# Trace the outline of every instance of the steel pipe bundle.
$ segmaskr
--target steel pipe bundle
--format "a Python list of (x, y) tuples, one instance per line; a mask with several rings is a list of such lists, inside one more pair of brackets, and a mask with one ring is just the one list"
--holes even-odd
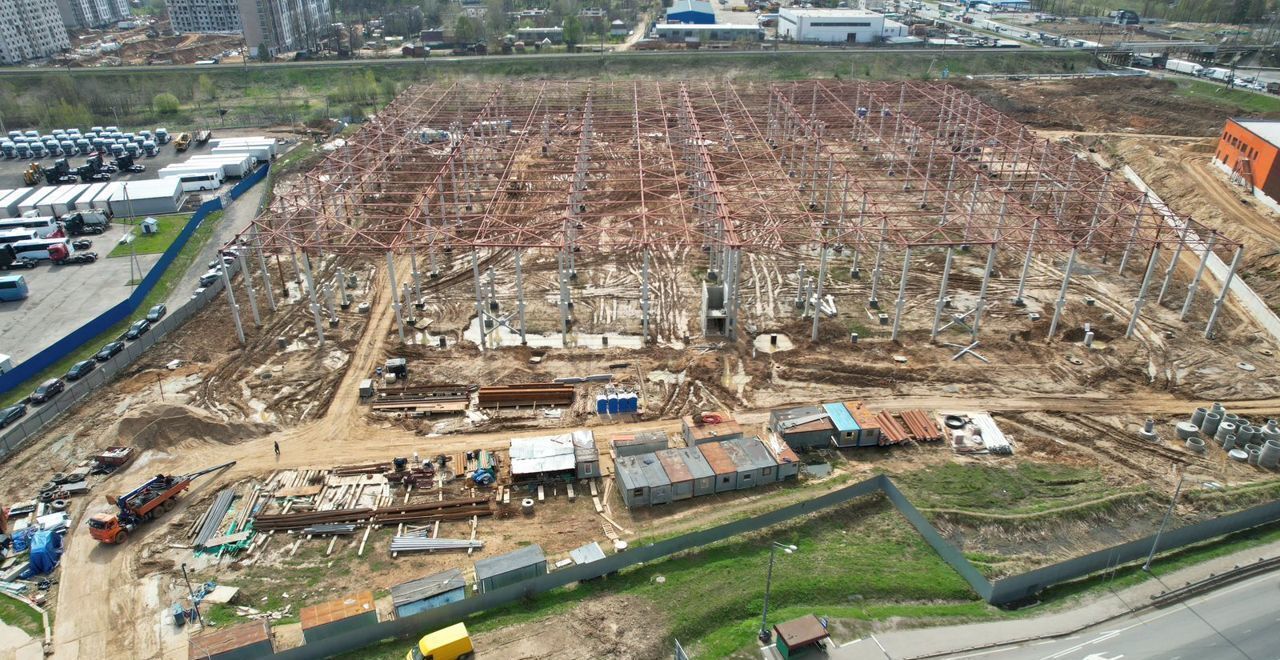
[(218, 492), (205, 517), (202, 525), (194, 540), (194, 547), (203, 547), (205, 543), (217, 533), (226, 514), (229, 510), (235, 493), (232, 489), (224, 489)]
[(386, 507), (377, 509), (365, 508), (341, 509), (300, 513), (261, 515), (256, 518), (254, 526), (256, 530), (295, 530), (317, 525), (361, 522), (388, 523), (436, 520), (457, 520), (478, 516), (491, 516), (493, 512), (488, 506), (488, 498), (463, 498), (459, 499)]
[(421, 551), (483, 549), (483, 542), (478, 540), (428, 538), (417, 536), (395, 536), (391, 542), (390, 551), (394, 553)]

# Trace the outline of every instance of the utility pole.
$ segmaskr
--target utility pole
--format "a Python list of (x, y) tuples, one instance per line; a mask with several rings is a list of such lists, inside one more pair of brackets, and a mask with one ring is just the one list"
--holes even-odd
[(1157, 550), (1160, 538), (1170, 518), (1179, 496), (1182, 485), (1185, 478), (1184, 472), (1180, 477), (1171, 501), (1159, 528), (1153, 540), (1152, 546), (1148, 556), (1142, 568), (1143, 571), (1149, 573), (1152, 561)]

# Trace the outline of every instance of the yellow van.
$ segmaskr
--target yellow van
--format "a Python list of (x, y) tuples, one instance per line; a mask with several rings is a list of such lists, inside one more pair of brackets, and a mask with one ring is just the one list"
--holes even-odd
[(471, 660), (474, 656), (474, 651), (468, 631), (463, 623), (458, 623), (425, 635), (406, 655), (406, 660)]

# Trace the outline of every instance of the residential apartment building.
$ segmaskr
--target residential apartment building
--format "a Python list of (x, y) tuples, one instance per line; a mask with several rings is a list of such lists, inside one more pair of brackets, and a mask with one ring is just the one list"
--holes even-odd
[(15, 64), (26, 60), (51, 56), (70, 49), (70, 41), (62, 15), (55, 0), (0, 0), (0, 61), (7, 64)]
[(58, 8), (61, 13), (64, 25), (69, 28), (100, 28), (126, 20), (130, 17), (130, 9), (128, 0), (56, 0)]
[(189, 33), (238, 33), (243, 30), (239, 6), (237, 0), (166, 0), (173, 31), (178, 34)]
[(245, 38), (251, 54), (256, 56), (264, 47), (273, 55), (282, 52), (312, 49), (319, 40), (322, 32), (332, 21), (331, 9), (329, 0), (239, 0), (240, 13), (243, 21)]

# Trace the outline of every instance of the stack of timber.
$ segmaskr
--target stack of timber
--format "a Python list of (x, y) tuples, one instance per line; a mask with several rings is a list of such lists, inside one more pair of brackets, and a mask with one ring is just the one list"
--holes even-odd
[(445, 520), (463, 520), (475, 516), (487, 516), (493, 513), (488, 504), (488, 498), (465, 498), (461, 499), (374, 508), (364, 507), (281, 514), (258, 515), (254, 528), (261, 531), (277, 531), (298, 530), (316, 526), (349, 523), (364, 523), (377, 524)]

